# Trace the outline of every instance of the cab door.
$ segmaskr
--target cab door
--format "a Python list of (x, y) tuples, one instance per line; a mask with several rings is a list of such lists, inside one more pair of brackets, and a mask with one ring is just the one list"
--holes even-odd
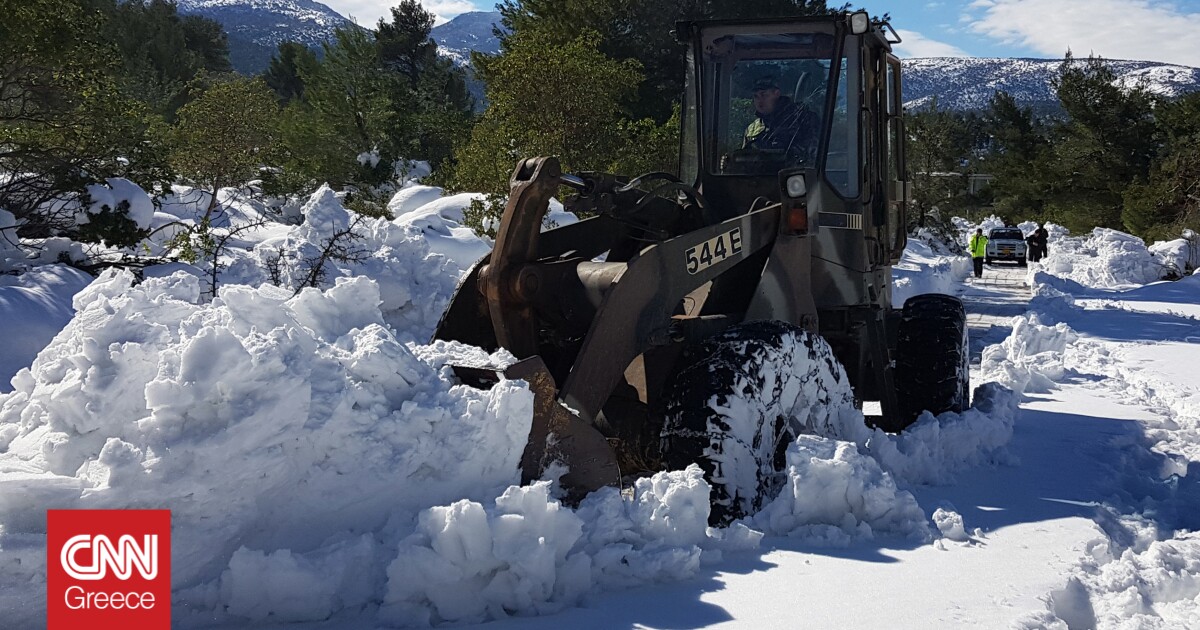
[(891, 264), (898, 263), (907, 243), (906, 211), (911, 195), (911, 187), (907, 179), (907, 170), (905, 160), (905, 139), (901, 83), (901, 68), (899, 59), (891, 54), (886, 54), (886, 109), (885, 116), (886, 128), (884, 173), (888, 183), (885, 187), (888, 228), (890, 232), (888, 236)]

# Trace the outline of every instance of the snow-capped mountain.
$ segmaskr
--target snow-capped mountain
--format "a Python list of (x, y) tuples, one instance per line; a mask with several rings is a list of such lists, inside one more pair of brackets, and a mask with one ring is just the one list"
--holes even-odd
[[(1062, 60), (1014, 58), (912, 58), (903, 60), (903, 88), (906, 106), (918, 108), (928, 106), (935, 96), (940, 109), (967, 110), (987, 107), (990, 98), (998, 89), (1011, 93), (1021, 105), (1042, 109), (1055, 109), (1059, 105), (1050, 81), (1057, 73)], [(1108, 60), (1121, 84), (1129, 86), (1141, 83), (1155, 93), (1171, 97), (1200, 89), (1200, 69), (1148, 61)]]
[(223, 25), (229, 37), (231, 63), (238, 72), (252, 74), (263, 71), (267, 66), (279, 43), (291, 40), (315, 47), (332, 36), (335, 28), (352, 22), (324, 4), (311, 0), (179, 0), (179, 12), (201, 15), (215, 20)]
[(500, 49), (499, 41), (492, 29), (500, 24), (501, 16), (500, 12), (470, 12), (461, 14), (445, 23), (434, 27), (431, 32), (431, 36), (437, 43), (441, 54), (462, 65), (468, 64), (470, 60), (470, 52), (476, 51), (488, 54), (497, 54)]
[[(1062, 61), (1057, 59), (991, 58), (908, 58), (903, 60), (903, 87), (907, 107), (927, 107), (936, 95), (939, 108), (965, 110), (985, 108), (995, 90), (1004, 90), (1015, 96), (1019, 103), (1039, 109), (1056, 109), (1058, 105), (1051, 83)], [(499, 43), (492, 30), (500, 21), (500, 12), (475, 12), (462, 15), (433, 29), (432, 34), (443, 54), (467, 65), (472, 50), (490, 53), (499, 52)], [(1149, 61), (1126, 61), (1112, 60), (1111, 64), (1123, 85), (1132, 85), (1142, 80), (1153, 92), (1167, 96), (1175, 96), (1200, 89), (1200, 69)]]
[[(958, 110), (980, 109), (987, 106), (989, 98), (996, 90), (1003, 90), (1015, 96), (1019, 103), (1042, 110), (1052, 110), (1058, 107), (1051, 82), (1062, 61), (1057, 59), (936, 57), (905, 59), (903, 74), (906, 105), (915, 108), (928, 106), (936, 96), (939, 108)], [(264, 70), (280, 41), (291, 40), (314, 46), (332, 36), (335, 27), (352, 23), (329, 7), (314, 0), (180, 0), (180, 10), (213, 18), (224, 25), (230, 37), (231, 58), (234, 68), (243, 73), (255, 73)], [(431, 35), (438, 44), (440, 53), (463, 66), (469, 66), (471, 51), (493, 54), (499, 52), (499, 42), (493, 28), (500, 24), (501, 14), (493, 11), (464, 13), (432, 29)], [(1200, 89), (1200, 69), (1149, 61), (1109, 60), (1122, 85), (1144, 84), (1153, 92), (1167, 96), (1175, 96)], [(482, 103), (482, 88), (472, 80), (472, 91)]]

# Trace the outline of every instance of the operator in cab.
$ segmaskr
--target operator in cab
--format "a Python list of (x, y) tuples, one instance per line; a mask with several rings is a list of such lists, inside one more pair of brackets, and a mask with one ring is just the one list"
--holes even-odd
[(809, 161), (816, 148), (818, 130), (817, 117), (794, 102), (780, 91), (777, 78), (772, 75), (762, 75), (754, 81), (752, 92), (752, 99), (757, 118), (746, 128), (742, 148), (782, 152), (787, 162), (793, 164)]

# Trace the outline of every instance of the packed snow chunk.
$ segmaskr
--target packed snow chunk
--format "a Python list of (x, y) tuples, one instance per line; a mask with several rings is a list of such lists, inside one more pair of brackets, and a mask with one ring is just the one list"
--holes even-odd
[(327, 236), (339, 231), (345, 230), (350, 224), (352, 217), (345, 209), (334, 191), (327, 184), (323, 184), (320, 188), (311, 195), (309, 199), (302, 207), (301, 211), (305, 219), (305, 226), (320, 235)]
[(983, 380), (999, 382), (1018, 392), (1043, 393), (1052, 390), (1056, 383), (1064, 381), (1068, 376), (1075, 373), (1073, 360), (1078, 355), (1107, 353), (1103, 346), (1084, 340), (1066, 324), (1061, 322), (1051, 326), (1043, 325), (1037, 312), (1012, 318), (1012, 332), (1002, 343), (986, 347), (982, 353), (980, 373)]
[(907, 484), (951, 484), (959, 471), (985, 464), (1006, 464), (1012, 461), (1007, 449), (1019, 411), (1019, 400), (1012, 390), (997, 383), (985, 383), (975, 389), (972, 406), (960, 413), (946, 412), (935, 416), (926, 412), (900, 434), (893, 436), (876, 429), (865, 448), (895, 478)]
[(371, 567), (379, 548), (369, 533), (324, 547), (310, 554), (297, 554), (285, 549), (267, 553), (241, 548), (234, 553), (220, 583), (222, 597), (230, 614), (258, 622), (296, 622), (321, 620), (342, 609), (361, 606), (374, 595), (377, 576), (365, 568)]
[(93, 279), (88, 274), (67, 265), (54, 264), (35, 267), (16, 275), (0, 275), (0, 321), (4, 322), (4, 333), (0, 338), (0, 392), (10, 391), (9, 382), (18, 371), (31, 365), (37, 355), (66, 325), (75, 313), (72, 305), (74, 295), (87, 286)]
[(655, 475), (649, 478), (639, 478), (635, 483), (635, 500), (631, 507), (631, 518), (645, 536), (670, 540), (677, 545), (697, 545), (705, 540), (710, 507), (710, 488), (703, 478), (703, 473), (699, 466), (693, 464), (684, 470)]
[(448, 506), (431, 508), (421, 513), (417, 532), (401, 543), (397, 557), (387, 569), (387, 589), (380, 615), (385, 621), (402, 625), (424, 625), (449, 621), (480, 621), (514, 614), (551, 612), (577, 600), (590, 586), (590, 563), (585, 554), (567, 555), (582, 535), (583, 523), (578, 516), (549, 497), (549, 481), (523, 487), (511, 486), (488, 511), (479, 503), (463, 500)]
[(1200, 238), (1192, 230), (1185, 230), (1182, 238), (1164, 242), (1155, 242), (1149, 248), (1150, 252), (1156, 256), (1166, 267), (1168, 271), (1173, 271), (1175, 276), (1188, 275), (1200, 266)]
[(947, 539), (959, 542), (968, 542), (970, 538), (965, 529), (963, 519), (961, 515), (952, 509), (948, 509), (939, 507), (933, 512), (932, 519), (942, 536)]
[(891, 475), (883, 471), (876, 460), (859, 452), (856, 444), (805, 435), (797, 438), (787, 451), (787, 480), (782, 493), (751, 518), (752, 525), (770, 534), (797, 537), (816, 544), (844, 546), (858, 540), (870, 539), (878, 535), (893, 535), (923, 541), (931, 538), (926, 517), (911, 493), (899, 489)]
[(734, 550), (756, 548), (759, 538), (740, 529), (729, 535), (707, 528), (710, 489), (699, 466), (692, 465), (684, 470), (658, 473), (635, 482), (633, 502), (626, 501), (615, 488), (605, 488), (588, 496), (577, 512), (586, 524), (584, 548), (592, 558), (595, 582), (605, 588), (627, 587), (651, 581), (685, 579), (694, 575), (699, 567), (704, 548)]

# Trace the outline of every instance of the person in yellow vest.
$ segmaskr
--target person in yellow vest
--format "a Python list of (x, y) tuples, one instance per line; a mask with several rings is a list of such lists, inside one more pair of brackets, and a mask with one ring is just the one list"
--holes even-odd
[(978, 228), (970, 240), (969, 245), (969, 251), (972, 258), (974, 271), (974, 276), (979, 279), (982, 276), (986, 254), (986, 250), (988, 239), (983, 233), (981, 228)]

